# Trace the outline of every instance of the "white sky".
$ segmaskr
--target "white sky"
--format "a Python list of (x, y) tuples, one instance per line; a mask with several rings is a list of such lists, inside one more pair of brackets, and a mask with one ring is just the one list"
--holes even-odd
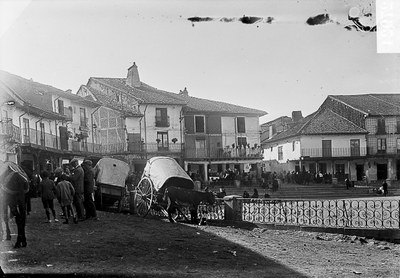
[[(375, 15), (375, 8), (373, 0), (358, 1), (354, 0), (245, 0), (241, 1), (221, 0), (166, 0), (120, 1), (78, 0), (62, 1), (58, 0), (10, 1), (0, 0), (0, 68), (11, 73), (65, 90), (70, 89), (74, 92), (91, 77), (126, 77), (127, 70), (135, 60), (142, 81), (157, 88), (176, 93), (186, 86), (191, 96), (221, 101), (263, 110), (270, 113), (262, 118), (261, 123), (272, 120), (283, 115), (291, 116), (292, 110), (301, 110), (305, 116), (315, 111), (329, 94), (361, 94), (375, 92), (400, 92), (400, 54), (376, 54), (376, 33), (365, 33), (343, 29), (350, 23), (347, 19), (349, 8), (356, 6)], [(230, 23), (215, 21), (192, 24), (187, 18), (197, 16), (219, 18), (224, 17), (237, 18), (244, 16), (274, 17), (272, 24), (262, 23), (247, 25), (236, 21)], [(336, 23), (314, 26), (306, 25), (306, 19), (327, 12)]]

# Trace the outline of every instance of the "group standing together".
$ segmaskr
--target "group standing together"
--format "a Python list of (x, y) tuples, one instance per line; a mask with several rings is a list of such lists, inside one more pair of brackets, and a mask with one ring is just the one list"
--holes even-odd
[(44, 209), (45, 209), (48, 222), (51, 222), (51, 214), (55, 222), (59, 222), (58, 221), (54, 207), (54, 199), (57, 198), (62, 210), (62, 214), (65, 219), (64, 224), (68, 224), (71, 217), (72, 217), (74, 223), (81, 221), (92, 219), (93, 220), (98, 220), (95, 203), (94, 202), (94, 185), (95, 187), (94, 171), (91, 160), (84, 160), (80, 166), (78, 159), (72, 159), (70, 162), (70, 171), (65, 171), (61, 168), (57, 168), (54, 172), (54, 180), (50, 179), (50, 174), (46, 171), (41, 172), (42, 180), (40, 183), (38, 190), (41, 196)]

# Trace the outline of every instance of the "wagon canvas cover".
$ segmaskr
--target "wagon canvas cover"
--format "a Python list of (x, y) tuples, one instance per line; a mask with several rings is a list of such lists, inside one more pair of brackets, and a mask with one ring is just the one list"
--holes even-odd
[(182, 168), (175, 159), (168, 157), (154, 157), (148, 160), (143, 172), (143, 177), (147, 176), (153, 183), (155, 190), (159, 191), (161, 188), (161, 191), (171, 185), (173, 186), (185, 188), (190, 189), (194, 189), (194, 184), (192, 180), (186, 172)]
[(130, 170), (129, 165), (125, 162), (117, 159), (109, 158), (101, 158), (97, 163), (94, 168), (96, 183), (98, 183), (117, 186), (121, 187), (125, 187), (125, 181), (128, 175)]

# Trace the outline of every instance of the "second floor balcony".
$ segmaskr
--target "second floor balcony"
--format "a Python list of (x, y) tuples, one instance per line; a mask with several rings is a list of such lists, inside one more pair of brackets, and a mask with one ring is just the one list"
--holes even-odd
[(366, 147), (350, 148), (351, 147), (343, 148), (325, 148), (319, 147), (321, 148), (302, 148), (301, 151), (301, 156), (303, 157), (320, 158), (327, 158), (334, 157), (332, 158), (351, 157), (356, 157), (365, 156), (369, 153), (368, 152)]
[(3, 140), (5, 142), (21, 142), (20, 128), (17, 126), (13, 124), (11, 119), (5, 119), (1, 121), (0, 128), (0, 132), (1, 140)]
[(263, 150), (261, 147), (245, 148), (238, 148), (234, 147), (232, 148), (193, 148), (185, 149), (185, 157), (189, 159), (201, 159), (222, 160), (248, 159), (263, 159)]

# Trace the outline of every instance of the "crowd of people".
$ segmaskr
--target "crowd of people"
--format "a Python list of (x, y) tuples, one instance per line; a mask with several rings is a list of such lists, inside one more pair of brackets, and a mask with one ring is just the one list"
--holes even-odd
[(94, 197), (95, 175), (92, 161), (85, 159), (80, 165), (78, 159), (72, 159), (65, 170), (60, 167), (55, 169), (54, 174), (44, 170), (40, 175), (40, 179), (37, 190), (38, 194), (41, 198), (48, 222), (59, 222), (55, 210), (54, 201), (56, 198), (62, 210), (62, 217), (65, 219), (64, 224), (69, 224), (70, 217), (76, 225), (79, 221), (90, 220), (98, 220), (96, 208), (94, 201)]

